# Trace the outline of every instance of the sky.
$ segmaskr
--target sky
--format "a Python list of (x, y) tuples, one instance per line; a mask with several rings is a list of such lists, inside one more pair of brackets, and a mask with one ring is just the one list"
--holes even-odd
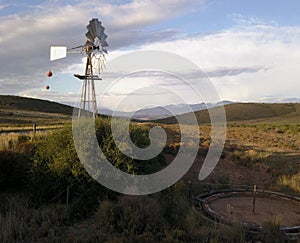
[[(64, 45), (72, 47), (84, 44), (86, 40), (86, 27), (90, 19), (97, 18), (104, 24), (108, 45), (107, 65), (117, 57), (137, 51), (150, 50), (170, 52), (187, 59), (199, 67), (214, 86), (221, 100), (252, 102), (274, 101), (286, 98), (300, 98), (300, 17), (299, 12), (300, 4), (298, 0), (285, 1), (281, 0), (246, 0), (133, 0), (129, 1), (107, 0), (31, 0), (27, 1), (15, 0), (0, 0), (0, 94), (17, 95), (50, 100), (65, 103), (77, 102), (82, 82), (73, 77), (73, 73), (83, 73), (85, 58), (80, 54), (70, 54), (67, 58), (51, 62), (49, 60), (49, 46), (54, 45)], [(164, 87), (162, 80), (157, 80), (158, 75), (148, 75), (133, 75), (119, 80), (119, 84), (106, 91), (105, 96), (98, 99), (101, 105), (110, 108), (127, 96), (137, 96), (133, 89), (159, 84)], [(156, 95), (152, 92), (144, 92), (140, 99), (132, 99), (132, 104), (141, 102), (141, 106), (147, 106), (147, 102), (164, 105), (178, 102), (159, 90)], [(160, 79), (164, 79), (165, 87), (172, 91), (179, 92), (188, 99), (184, 102), (193, 103), (202, 103), (188, 88), (175, 86), (166, 75), (160, 75)], [(127, 103), (119, 109), (128, 110), (137, 109)], [(44, 74), (49, 70), (54, 73), (50, 79)], [(97, 87), (105, 83), (103, 79)], [(49, 90), (45, 89), (46, 85), (50, 86)]]

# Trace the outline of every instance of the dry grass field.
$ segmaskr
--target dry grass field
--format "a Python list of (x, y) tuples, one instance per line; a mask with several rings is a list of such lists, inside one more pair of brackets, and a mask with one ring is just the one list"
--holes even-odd
[[(237, 188), (253, 186), (255, 183), (262, 188), (280, 191), (284, 190), (299, 193), (300, 183), (300, 104), (251, 104), (233, 104), (225, 106), (225, 110), (227, 118), (226, 139), (224, 151), (217, 166), (213, 172), (203, 183), (211, 184), (217, 186), (218, 183), (223, 189), (225, 183), (227, 188), (233, 187)], [(211, 132), (209, 121), (209, 116), (207, 111), (199, 111), (194, 114), (198, 117), (201, 142), (199, 148), (200, 154), (191, 169), (186, 176), (186, 178), (197, 181), (197, 177), (205, 156), (205, 152), (209, 148)], [(158, 121), (153, 125), (158, 123), (166, 129), (170, 135), (168, 142), (170, 149), (177, 150), (180, 144), (180, 130), (175, 118), (167, 118)], [(169, 155), (167, 159), (171, 162), (173, 157)]]

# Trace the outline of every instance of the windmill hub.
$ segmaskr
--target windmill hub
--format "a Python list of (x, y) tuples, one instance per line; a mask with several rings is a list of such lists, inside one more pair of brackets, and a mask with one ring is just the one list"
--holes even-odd
[(91, 53), (95, 48), (95, 46), (87, 45), (86, 47), (86, 51), (87, 53)]

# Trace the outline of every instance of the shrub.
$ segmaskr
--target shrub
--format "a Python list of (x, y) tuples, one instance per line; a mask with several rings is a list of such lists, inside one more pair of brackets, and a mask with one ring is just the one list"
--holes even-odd
[[(28, 179), (28, 171), (30, 167), (30, 156), (33, 150), (33, 146), (30, 144), (24, 144), (24, 147), (22, 144), (22, 153), (15, 152), (10, 150), (6, 151), (0, 151), (0, 191), (21, 191), (26, 183)], [(27, 155), (23, 150), (27, 149)]]
[(163, 214), (163, 210), (161, 206), (155, 199), (145, 196), (123, 196), (115, 203), (106, 200), (101, 203), (95, 215), (95, 221), (98, 226), (102, 231), (106, 233), (108, 238), (112, 235), (117, 234), (122, 235), (132, 239), (143, 238), (153, 238), (153, 235), (158, 236), (163, 232), (164, 226)]
[(294, 175), (290, 176), (284, 175), (280, 177), (279, 176), (278, 183), (281, 187), (282, 186), (288, 187), (295, 191), (295, 192), (300, 193), (300, 174), (296, 174), (298, 175)]
[(263, 229), (264, 231), (264, 241), (267, 242), (283, 242), (283, 238), (281, 234), (280, 227), (280, 225), (281, 221), (280, 216), (276, 215), (274, 219), (274, 220), (266, 222), (264, 225)]
[(158, 199), (162, 204), (165, 210), (165, 217), (167, 221), (171, 228), (175, 228), (189, 232), (192, 232), (196, 228), (200, 226), (202, 222), (198, 213), (193, 210), (191, 198), (189, 198), (189, 188), (183, 180), (179, 180), (176, 184), (169, 188), (157, 194)]
[(108, 193), (108, 190), (100, 185), (90, 177), (84, 169), (78, 158), (73, 142), (71, 127), (66, 127), (59, 131), (49, 135), (44, 139), (37, 142), (37, 147), (33, 159), (28, 190), (31, 194), (33, 203), (37, 206), (49, 202), (66, 202), (66, 192), (69, 187), (69, 211), (71, 215), (82, 217), (93, 211), (93, 210), (98, 204), (98, 199), (105, 196), (112, 195), (114, 193)]
[[(165, 166), (164, 156), (161, 154), (150, 160), (146, 161), (135, 159), (128, 157), (122, 153), (115, 143), (112, 133), (109, 119), (102, 119), (97, 121), (96, 128), (96, 134), (98, 141), (100, 147), (108, 161), (112, 163), (116, 167), (125, 172), (133, 174), (150, 174), (159, 171), (161, 167)], [(141, 148), (145, 148), (150, 145), (149, 132), (150, 127), (144, 126), (138, 126), (131, 123), (129, 129), (129, 134), (132, 141), (137, 147)], [(127, 138), (119, 137), (121, 143), (123, 148), (126, 149), (131, 150), (131, 148), (127, 142)], [(122, 122), (120, 122), (119, 129), (127, 129), (126, 127), (122, 126)]]
[(39, 242), (47, 240), (48, 241), (55, 241), (55, 239), (63, 234), (63, 223), (67, 218), (64, 206), (58, 204), (40, 208), (37, 210), (29, 207), (28, 199), (17, 196), (10, 195), (4, 196), (2, 194), (0, 213), (0, 242)]
[[(49, 201), (54, 201), (66, 202), (66, 191), (69, 186), (70, 189), (70, 212), (74, 215), (84, 215), (92, 211), (97, 205), (100, 198), (110, 196), (114, 197), (116, 194), (111, 192), (100, 185), (87, 173), (79, 159), (74, 145), (72, 131), (70, 126), (66, 126), (62, 130), (49, 135), (43, 139), (37, 142), (37, 147), (33, 159), (29, 189), (33, 197), (32, 199), (37, 205), (45, 203)], [(110, 124), (108, 119), (96, 120), (96, 133), (99, 145), (108, 160), (116, 167), (128, 173), (143, 174), (153, 173), (159, 167), (164, 164), (164, 157), (160, 155), (146, 162), (132, 159), (124, 155), (115, 144), (111, 132)], [(130, 131), (135, 144), (140, 147), (147, 146), (148, 127), (137, 128), (136, 126), (131, 126)], [(83, 144), (83, 149), (88, 148), (88, 142)], [(84, 142), (88, 138), (82, 138)]]

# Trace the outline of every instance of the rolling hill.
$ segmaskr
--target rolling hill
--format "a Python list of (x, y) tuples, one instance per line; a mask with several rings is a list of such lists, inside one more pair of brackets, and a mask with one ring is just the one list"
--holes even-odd
[(54, 102), (49, 101), (45, 100), (29, 98), (16, 96), (4, 95), (0, 95), (0, 109), (3, 110), (10, 110), (12, 111), (19, 110), (34, 111), (50, 113), (57, 113), (67, 115), (71, 115), (73, 110), (73, 107)]
[(0, 125), (4, 127), (11, 126), (28, 125), (34, 123), (46, 125), (61, 124), (67, 121), (71, 121), (71, 116), (73, 109), (73, 107), (49, 101), (37, 99), (28, 98), (16, 96), (0, 95)]
[[(294, 103), (282, 104), (278, 103), (274, 104), (256, 103), (238, 103), (236, 104), (229, 104), (224, 106), (226, 115), (227, 122), (241, 122), (245, 121), (250, 122), (266, 122), (270, 123), (274, 122), (279, 123), (300, 123), (300, 103)], [(199, 123), (209, 123), (210, 121), (208, 109), (195, 112), (195, 115)], [(164, 119), (156, 120), (156, 122), (170, 124), (177, 123), (176, 117), (170, 117)], [(188, 117), (187, 113), (179, 116), (183, 118)], [(189, 123), (188, 118), (186, 118), (187, 123)], [(211, 109), (216, 109), (215, 107)]]
[[(43, 124), (52, 124), (63, 123), (71, 120), (71, 116), (73, 111), (73, 107), (54, 102), (37, 99), (5, 95), (0, 95), (0, 124), (3, 126), (23, 124), (32, 124), (33, 122)], [(300, 103), (273, 103), (236, 103), (226, 102), (224, 108), (225, 106), (226, 117), (228, 122), (264, 122), (268, 123), (272, 122), (281, 123), (300, 123)], [(135, 120), (145, 120), (144, 117), (148, 115), (157, 116), (162, 115), (162, 112), (167, 111), (162, 107), (154, 107), (156, 108), (145, 109), (137, 112)], [(193, 110), (195, 110), (200, 107), (202, 109), (194, 112), (200, 124), (203, 123), (209, 123), (210, 121), (208, 110), (203, 110), (203, 106), (202, 104), (192, 106)], [(170, 124), (178, 122), (174, 116), (161, 119), (156, 119), (155, 122)], [(180, 105), (174, 108), (179, 114), (181, 107)], [(187, 114), (180, 114), (181, 117), (187, 117)], [(219, 109), (213, 107), (210, 109)]]

